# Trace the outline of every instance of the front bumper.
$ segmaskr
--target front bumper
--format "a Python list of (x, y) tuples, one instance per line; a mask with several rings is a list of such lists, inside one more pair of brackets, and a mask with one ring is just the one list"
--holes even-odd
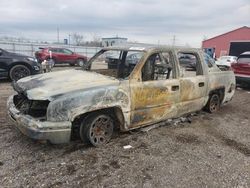
[(43, 121), (38, 120), (29, 115), (25, 115), (20, 112), (15, 106), (13, 100), (13, 95), (8, 98), (7, 105), (8, 112), (9, 118), (22, 133), (27, 136), (33, 139), (40, 140), (47, 140), (52, 143), (55, 144), (66, 143), (70, 141), (71, 133), (71, 127), (72, 125), (70, 121), (57, 122)]

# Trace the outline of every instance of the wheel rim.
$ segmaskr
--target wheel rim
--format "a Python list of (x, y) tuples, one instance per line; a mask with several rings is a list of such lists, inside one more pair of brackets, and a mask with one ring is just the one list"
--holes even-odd
[(30, 75), (30, 73), (28, 69), (24, 67), (18, 67), (14, 69), (13, 72), (13, 78), (14, 80), (18, 80), (29, 75)]
[(78, 62), (79, 66), (83, 67), (84, 63), (84, 61), (83, 60), (79, 60)]
[(219, 96), (217, 95), (213, 95), (210, 102), (210, 111), (213, 112), (217, 111), (219, 108), (220, 103)]
[(89, 139), (92, 144), (96, 146), (102, 145), (108, 142), (111, 138), (113, 131), (113, 123), (112, 119), (108, 116), (104, 115), (101, 115), (94, 119), (94, 120), (91, 125), (89, 132)]

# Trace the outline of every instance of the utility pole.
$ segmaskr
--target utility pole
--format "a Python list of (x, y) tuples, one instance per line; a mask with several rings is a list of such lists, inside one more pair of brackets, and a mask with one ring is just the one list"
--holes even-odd
[(69, 40), (68, 43), (70, 47), (70, 39), (71, 35), (69, 33)]
[(175, 46), (176, 38), (175, 34), (173, 37), (173, 42), (172, 46)]
[(59, 45), (59, 27), (57, 27), (57, 42)]

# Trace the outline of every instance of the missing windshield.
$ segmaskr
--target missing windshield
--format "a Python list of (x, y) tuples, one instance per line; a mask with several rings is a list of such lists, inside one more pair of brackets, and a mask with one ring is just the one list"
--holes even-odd
[(142, 57), (144, 53), (145, 52), (137, 51), (108, 50), (106, 51), (102, 51), (96, 56), (92, 59), (91, 64), (90, 71), (92, 71), (105, 75), (117, 78), (124, 79), (128, 77), (131, 73)]

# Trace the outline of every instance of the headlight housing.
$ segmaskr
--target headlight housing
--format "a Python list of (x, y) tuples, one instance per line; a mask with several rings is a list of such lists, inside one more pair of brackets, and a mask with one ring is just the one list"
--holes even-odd
[(19, 94), (14, 96), (14, 103), (17, 109), (23, 114), (27, 114), (31, 116), (36, 118), (45, 119), (46, 117), (47, 109), (50, 101), (46, 100), (29, 100), (26, 96), (22, 94)]
[(33, 57), (27, 57), (26, 59), (29, 61), (33, 61), (37, 62), (37, 59)]
[(33, 66), (36, 71), (39, 71), (40, 69), (40, 67), (38, 66)]

